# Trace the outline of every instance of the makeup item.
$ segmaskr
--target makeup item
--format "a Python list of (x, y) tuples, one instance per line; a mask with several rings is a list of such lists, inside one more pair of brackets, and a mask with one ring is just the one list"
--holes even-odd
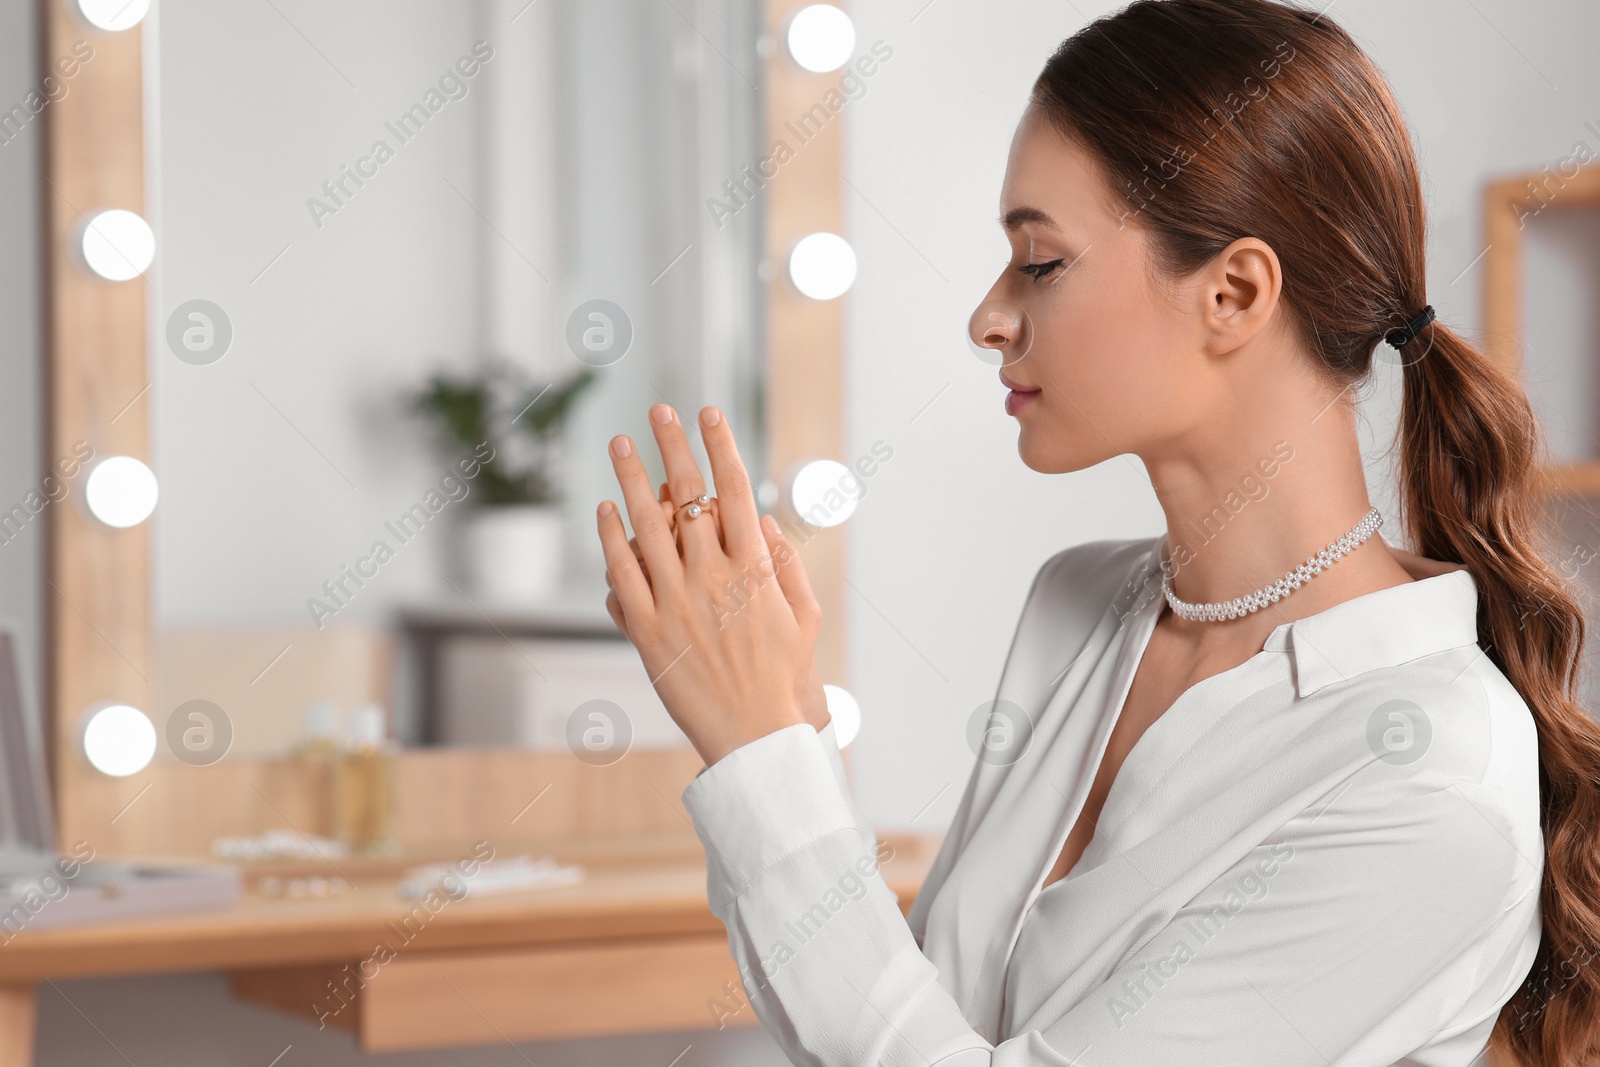
[(330, 701), (314, 701), (306, 707), (303, 736), (294, 747), (293, 753), (310, 809), (316, 813), (311, 828), (318, 834), (333, 834), (336, 813), (336, 775), (338, 758), (342, 748), (339, 736), (339, 707)]
[(347, 855), (347, 849), (341, 842), (285, 829), (272, 829), (256, 835), (222, 837), (214, 839), (211, 845), (212, 854), (221, 859), (242, 862), (261, 862), (339, 859)]
[(394, 834), (394, 745), (385, 735), (385, 715), (377, 704), (362, 704), (351, 711), (346, 747), (337, 758), (337, 812), (338, 836), (352, 851), (369, 855), (390, 855), (399, 850)]
[(421, 900), (434, 893), (453, 900), (463, 899), (469, 895), (504, 893), (577, 884), (585, 879), (585, 869), (579, 864), (561, 864), (551, 856), (534, 857), (522, 855), (513, 858), (490, 860), (470, 875), (462, 874), (457, 864), (439, 863), (408, 868), (397, 886), (397, 892), (407, 900)]
[(306, 707), (304, 734), (296, 749), (296, 754), (302, 757), (331, 757), (339, 751), (339, 714), (337, 705), (330, 701), (314, 701)]

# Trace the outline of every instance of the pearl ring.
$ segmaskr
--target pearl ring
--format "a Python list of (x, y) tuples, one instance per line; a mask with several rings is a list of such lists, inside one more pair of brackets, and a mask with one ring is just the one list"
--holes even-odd
[(709, 493), (702, 493), (697, 497), (676, 507), (675, 512), (687, 509), (687, 514), (691, 519), (701, 515), (711, 499)]

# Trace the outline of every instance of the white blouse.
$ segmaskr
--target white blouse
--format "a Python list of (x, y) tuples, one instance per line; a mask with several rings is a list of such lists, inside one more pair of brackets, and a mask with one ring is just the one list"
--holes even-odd
[(999, 685), (994, 713), (952, 824), (907, 917), (875, 869), (876, 836), (854, 809), (831, 727), (789, 726), (740, 747), (701, 772), (682, 795), (708, 856), (708, 891), (756, 1014), (794, 1064), (994, 1067), (1254, 1067), (1467, 1067), (1483, 1052), (1497, 1013), (1528, 974), (1538, 942), (1542, 858), (1535, 726), (1525, 702), (1477, 645), (1477, 584), (1465, 568), (1395, 551), (1415, 581), (1357, 597), (1274, 629), (1254, 657), (1188, 688), (1132, 747), (1109, 792), (1094, 838), (1068, 876), (1040, 890), (1083, 804), (1136, 668), (1162, 611), (1160, 538), (1093, 542), (1061, 551), (1042, 566), (1027, 597)]

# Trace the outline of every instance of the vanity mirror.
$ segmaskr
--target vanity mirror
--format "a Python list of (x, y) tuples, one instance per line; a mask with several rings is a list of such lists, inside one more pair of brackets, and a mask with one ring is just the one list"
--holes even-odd
[[(73, 92), (51, 108), (50, 219), (52, 453), (74, 461), (73, 503), (51, 508), (52, 754), (64, 837), (91, 825), (112, 850), (195, 852), (220, 836), (302, 824), (330, 831), (329, 798), (301, 782), (305, 752), (347, 747), (381, 713), (402, 838), (433, 841), (468, 832), (476, 805), (439, 798), (457, 789), (521, 806), (531, 778), (573, 786), (518, 831), (570, 833), (679, 823), (675, 810), (619, 814), (652, 760), (685, 782), (699, 766), (608, 618), (591, 505), (613, 490), (603, 444), (614, 432), (644, 433), (647, 406), (664, 400), (686, 413), (713, 402), (729, 413), (769, 507), (785, 510), (785, 478), (803, 461), (840, 455), (839, 302), (854, 273), (840, 218), (838, 83), (856, 50), (848, 19), (793, 3), (494, 0), (240, 7), (170, 0), (106, 29), (78, 0), (51, 0), (46, 50), (74, 60)], [(825, 678), (840, 682), (841, 530), (811, 530), (803, 550), (830, 620), (819, 654)], [(96, 768), (83, 754), (87, 724), (110, 705), (142, 715), (102, 718), (114, 750), (148, 748), (150, 757)], [(627, 756), (640, 770), (614, 773), (603, 791), (578, 776)], [(807, 138), (776, 167), (769, 160), (798, 120)], [(835, 255), (790, 257), (826, 243)]]

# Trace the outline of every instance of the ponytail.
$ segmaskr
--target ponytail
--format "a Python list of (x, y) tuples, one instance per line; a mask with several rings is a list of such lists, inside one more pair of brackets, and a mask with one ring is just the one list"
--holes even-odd
[(1413, 343), (1423, 354), (1406, 357), (1400, 433), (1401, 506), (1411, 550), (1427, 557), (1465, 563), (1479, 586), (1478, 643), (1532, 709), (1539, 739), (1541, 815), (1546, 851), (1541, 898), (1543, 936), (1530, 975), (1501, 1013), (1494, 1039), (1526, 1064), (1566, 1065), (1588, 1062), (1600, 1013), (1600, 977), (1592, 965), (1600, 947), (1600, 854), (1592, 827), (1600, 826), (1600, 728), (1575, 700), (1587, 625), (1567, 579), (1547, 564), (1545, 488), (1539, 471), (1545, 440), (1522, 387), (1511, 375), (1444, 326), (1435, 324)]

